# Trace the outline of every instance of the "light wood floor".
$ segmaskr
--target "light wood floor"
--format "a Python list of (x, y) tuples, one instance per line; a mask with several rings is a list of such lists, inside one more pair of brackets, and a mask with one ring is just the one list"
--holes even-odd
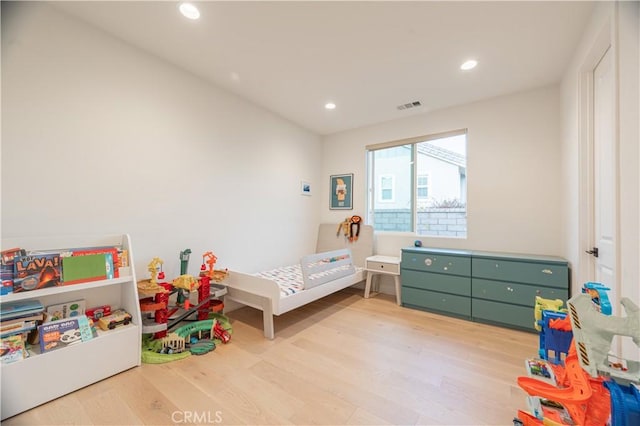
[(361, 292), (347, 289), (275, 319), (276, 340), (263, 339), (261, 313), (248, 307), (229, 313), (234, 329), (231, 343), (219, 347), (212, 353), (166, 364), (156, 365), (145, 364), (6, 420), (3, 425), (41, 425), (64, 424), (104, 425), (233, 424), (270, 425), (291, 424), (362, 425), (385, 424), (408, 425), (511, 425), (517, 409), (525, 407), (525, 395), (516, 384), (516, 377), (524, 374), (524, 359), (537, 353), (537, 335), (449, 318), (396, 306), (393, 296), (382, 295), (364, 300)]

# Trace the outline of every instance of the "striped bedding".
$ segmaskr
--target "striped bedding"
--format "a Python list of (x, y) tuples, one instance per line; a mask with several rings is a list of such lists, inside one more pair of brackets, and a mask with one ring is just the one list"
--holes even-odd
[[(281, 297), (289, 296), (304, 290), (305, 288), (301, 265), (297, 264), (295, 265), (281, 267), (253, 274), (253, 275), (271, 280), (278, 284), (280, 291)], [(348, 266), (336, 268), (313, 275), (330, 275), (338, 272)], [(360, 270), (363, 268), (356, 267), (356, 270)]]
[(281, 267), (267, 271), (256, 273), (253, 275), (271, 280), (277, 283), (280, 289), (281, 297), (285, 297), (304, 290), (304, 284), (301, 266), (298, 264), (296, 265)]

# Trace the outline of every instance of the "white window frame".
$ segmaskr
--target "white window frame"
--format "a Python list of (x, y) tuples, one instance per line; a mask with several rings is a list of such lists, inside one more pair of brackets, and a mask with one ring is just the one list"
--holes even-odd
[[(378, 195), (378, 202), (383, 203), (395, 203), (395, 175), (391, 174), (385, 174), (379, 176)], [(387, 189), (391, 189), (391, 199), (383, 199), (383, 190)], [(391, 188), (383, 188), (382, 182), (385, 178), (389, 178), (391, 182)]]
[[(365, 147), (367, 151), (367, 168), (368, 198), (367, 203), (368, 209), (367, 220), (372, 226), (374, 223), (374, 217), (375, 213), (373, 208), (374, 198), (380, 203), (393, 202), (386, 200), (382, 200), (381, 186), (381, 182), (374, 181), (375, 171), (375, 161), (372, 161), (374, 152), (378, 150), (399, 146), (408, 145), (415, 147), (417, 143), (446, 138), (461, 135), (468, 136), (468, 129), (465, 128), (457, 130), (416, 137), (393, 141), (369, 145)], [(405, 234), (417, 235), (417, 217), (418, 213), (417, 204), (418, 199), (417, 194), (417, 166), (416, 149), (412, 147), (412, 166), (411, 173), (413, 177), (413, 194), (411, 202), (412, 220), (412, 231), (408, 232), (404, 231), (390, 231)], [(429, 190), (432, 183), (431, 178), (429, 173), (427, 173), (427, 199), (429, 196)], [(395, 199), (395, 177), (391, 174), (393, 181), (393, 199)], [(430, 236), (430, 238), (453, 238), (450, 236)], [(463, 199), (467, 202), (466, 196), (468, 188), (465, 188)], [(468, 228), (464, 237), (453, 237), (467, 239), (468, 237)], [(379, 175), (380, 180), (389, 175)], [(468, 204), (465, 211), (468, 216)], [(380, 230), (375, 232), (390, 232), (388, 231)]]
[[(416, 200), (426, 200), (429, 198), (431, 183), (431, 178), (430, 173), (425, 173), (427, 174), (418, 174), (416, 180)], [(424, 197), (418, 196), (419, 189), (420, 189), (424, 187), (427, 191), (427, 195)], [(422, 185), (419, 184), (419, 179), (423, 177), (426, 179), (426, 184)]]

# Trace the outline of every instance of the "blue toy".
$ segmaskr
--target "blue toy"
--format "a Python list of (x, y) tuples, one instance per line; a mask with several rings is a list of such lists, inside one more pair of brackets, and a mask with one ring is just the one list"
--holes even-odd
[(635, 385), (621, 385), (612, 380), (604, 381), (604, 386), (609, 390), (611, 399), (611, 426), (632, 426), (640, 424), (640, 393)]
[[(556, 365), (564, 365), (564, 360), (568, 354), (573, 337), (573, 332), (556, 329), (550, 327), (550, 321), (558, 319), (565, 319), (567, 314), (564, 312), (558, 312), (547, 310), (542, 310), (542, 319), (540, 322), (541, 329), (539, 335), (539, 357)], [(549, 355), (550, 351), (554, 352), (552, 359)]]
[(612, 315), (612, 309), (607, 293), (610, 289), (602, 284), (595, 282), (586, 282), (583, 286), (582, 293), (588, 294), (591, 298), (593, 302), (601, 313), (605, 315)]

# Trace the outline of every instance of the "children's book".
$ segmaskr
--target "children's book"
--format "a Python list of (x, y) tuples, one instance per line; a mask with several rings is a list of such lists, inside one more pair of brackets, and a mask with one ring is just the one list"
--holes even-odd
[(44, 310), (44, 306), (37, 300), (26, 300), (24, 301), (8, 302), (0, 304), (0, 320), (2, 321), (34, 315), (41, 314)]
[(97, 254), (87, 254), (67, 257), (63, 257), (62, 264), (63, 279), (64, 285), (95, 281), (100, 280), (111, 279), (115, 277), (114, 270), (113, 257), (112, 253), (101, 253)]
[[(111, 271), (107, 270), (107, 277), (108, 279), (113, 278), (119, 278), (118, 268), (121, 262), (119, 251), (117, 247), (91, 247), (93, 248), (72, 249), (64, 253), (64, 257), (72, 257), (87, 256), (103, 254), (107, 254), (111, 256), (109, 259), (107, 256), (107, 261), (111, 263)], [(110, 274), (114, 276), (108, 276)]]
[(38, 314), (31, 314), (14, 318), (4, 320), (4, 318), (0, 323), (0, 329), (4, 329), (7, 326), (17, 323), (23, 324), (28, 321), (44, 321), (44, 316), (43, 312)]
[(14, 261), (14, 284), (13, 291), (17, 292), (34, 290), (44, 288), (59, 286), (61, 285), (61, 259), (59, 253), (45, 253), (41, 254), (29, 254), (25, 256), (17, 256)]
[(36, 321), (28, 321), (23, 324), (14, 324), (4, 328), (0, 333), (0, 338), (4, 338), (10, 336), (20, 334), (27, 334), (36, 328), (38, 324)]
[[(116, 269), (118, 268), (122, 268), (127, 267), (129, 266), (128, 251), (129, 250), (123, 249), (119, 249), (118, 252), (117, 264)], [(115, 257), (114, 260), (115, 262)]]
[(0, 339), (0, 363), (5, 364), (20, 361), (26, 357), (26, 353), (24, 341), (24, 335), (20, 334), (9, 336)]
[(25, 249), (16, 248), (1, 251), (0, 266), (0, 278), (2, 282), (0, 289), (0, 295), (5, 295), (13, 292), (14, 280), (14, 260), (16, 256), (22, 256), (26, 255)]
[(43, 319), (44, 316), (41, 312), (40, 314), (6, 320), (0, 321), (0, 337), (5, 337), (10, 335), (28, 332), (36, 328)]
[(81, 343), (92, 339), (94, 336), (89, 320), (84, 314), (77, 317), (59, 320), (43, 324), (38, 327), (41, 354), (43, 353)]
[(65, 318), (71, 318), (85, 314), (86, 305), (84, 299), (64, 303), (47, 306), (46, 311), (46, 322), (49, 322)]

